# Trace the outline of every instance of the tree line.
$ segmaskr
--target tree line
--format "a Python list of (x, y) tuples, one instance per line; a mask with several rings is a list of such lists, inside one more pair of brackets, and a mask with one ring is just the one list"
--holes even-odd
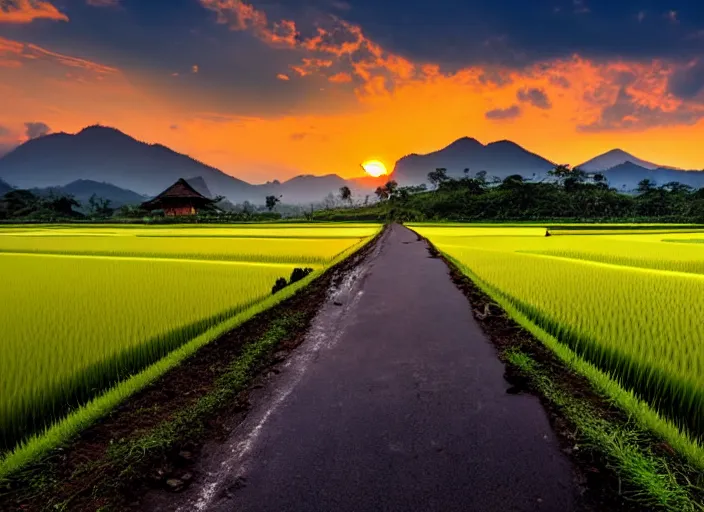
[(659, 185), (647, 179), (642, 180), (630, 195), (611, 187), (604, 173), (587, 173), (580, 169), (561, 164), (548, 172), (547, 179), (537, 180), (517, 174), (510, 175), (503, 179), (488, 176), (484, 170), (472, 175), (467, 168), (459, 179), (449, 176), (446, 168), (438, 168), (428, 173), (427, 180), (431, 186), (400, 186), (392, 180), (377, 188), (375, 193), (379, 201), (375, 205), (337, 212), (320, 212), (318, 218), (339, 219), (350, 218), (363, 219), (491, 221), (549, 220), (553, 219), (602, 221), (617, 220), (675, 222), (704, 222), (704, 189), (698, 189), (676, 182)]

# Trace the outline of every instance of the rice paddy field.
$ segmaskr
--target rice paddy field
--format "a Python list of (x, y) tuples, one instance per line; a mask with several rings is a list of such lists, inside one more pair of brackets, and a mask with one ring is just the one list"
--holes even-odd
[[(288, 224), (215, 227), (119, 227), (91, 226), (0, 227), (0, 280), (4, 305), (0, 309), (0, 471), (5, 455), (39, 439), (46, 432), (114, 388), (122, 385), (122, 396), (136, 390), (137, 384), (130, 389), (129, 380), (177, 352), (197, 340), (201, 344), (216, 336), (225, 325), (228, 330), (285, 297), (317, 275), (363, 246), (379, 232), (382, 226), (369, 224), (307, 225)], [(272, 287), (278, 277), (288, 278), (295, 267), (314, 268), (312, 276), (272, 296)]]
[(552, 348), (561, 354), (573, 356), (594, 375), (607, 377), (609, 384), (601, 388), (615, 397), (625, 390), (632, 398), (628, 412), (662, 436), (700, 469), (704, 469), (704, 453), (701, 442), (704, 437), (704, 269), (704, 230), (698, 229), (603, 229), (553, 230), (548, 238), (544, 227), (482, 227), (453, 225), (445, 227), (417, 224), (409, 226), (432, 243), (511, 314), (557, 343)]

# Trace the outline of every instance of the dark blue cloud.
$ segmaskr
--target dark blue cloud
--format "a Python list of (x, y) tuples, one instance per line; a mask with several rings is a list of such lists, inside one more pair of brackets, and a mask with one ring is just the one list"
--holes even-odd
[[(542, 60), (569, 57), (575, 54), (603, 61), (621, 58), (648, 61), (657, 57), (684, 63), (704, 53), (704, 3), (690, 0), (642, 0), (636, 2), (607, 0), (441, 0), (419, 2), (401, 0), (245, 0), (267, 14), (270, 21), (293, 20), (305, 39), (314, 33), (316, 24), (334, 15), (360, 26), (366, 36), (387, 50), (417, 62), (439, 63), (445, 72), (472, 65), (486, 66), (481, 81), (505, 86), (511, 77), (497, 70), (502, 66), (520, 68)], [(0, 26), (0, 36), (36, 43), (54, 50), (127, 70), (131, 81), (147, 80), (176, 96), (188, 97), (203, 109), (214, 108), (235, 111), (241, 115), (275, 115), (325, 111), (336, 101), (323, 78), (314, 76), (296, 77), (289, 65), (299, 63), (302, 56), (298, 50), (271, 48), (248, 31), (232, 31), (225, 25), (216, 23), (216, 14), (195, 0), (121, 0), (118, 8), (94, 8), (84, 0), (51, 0), (70, 17), (70, 23), (38, 23), (25, 26)], [(697, 96), (704, 85), (704, 72), (699, 65), (676, 74), (670, 82), (670, 92), (685, 99)], [(551, 77), (552, 82), (567, 89), (570, 85), (565, 78)], [(523, 100), (545, 107), (548, 103), (535, 96)], [(291, 81), (277, 80), (277, 74), (291, 74)], [(614, 78), (621, 85), (630, 79), (626, 76)], [(318, 99), (315, 104), (308, 101), (313, 91)], [(199, 66), (199, 74), (189, 73), (193, 65)]]
[(503, 109), (499, 108), (487, 111), (485, 114), (485, 118), (492, 120), (502, 120), (513, 119), (519, 117), (521, 113), (521, 108), (517, 105), (513, 105)]
[(536, 88), (522, 88), (517, 93), (517, 99), (522, 102), (526, 102), (540, 109), (550, 109), (552, 106), (551, 102), (544, 90)]
[(651, 106), (640, 103), (622, 86), (619, 90), (615, 101), (602, 109), (599, 119), (589, 124), (579, 125), (577, 129), (583, 132), (598, 132), (614, 130), (641, 130), (657, 126), (690, 125), (694, 124), (704, 117), (704, 111), (688, 108), (682, 104), (673, 110), (667, 110), (659, 106)]
[[(361, 26), (366, 35), (389, 50), (411, 59), (439, 63), (447, 70), (473, 64), (490, 64), (522, 66), (539, 60), (570, 56), (576, 53), (589, 58), (608, 59), (620, 57), (630, 59), (672, 58), (688, 59), (704, 52), (704, 38), (696, 36), (704, 31), (704, 3), (690, 0), (641, 0), (637, 2), (605, 0), (436, 0), (430, 2), (411, 2), (404, 0), (249, 0), (256, 8), (266, 12), (270, 20), (293, 19), (304, 34), (313, 32), (316, 21), (334, 14)], [(220, 41), (223, 26), (213, 27), (214, 15), (202, 7), (197, 0), (121, 0), (121, 9), (96, 9), (86, 5), (86, 0), (53, 0), (71, 17), (71, 24), (41, 25), (45, 31), (66, 34), (69, 29), (78, 30), (88, 39), (99, 42), (99, 47), (120, 47), (135, 58), (140, 52), (156, 53), (169, 64), (204, 48), (193, 41), (194, 33)]]
[[(117, 8), (98, 8), (88, 5), (86, 0), (51, 0), (70, 17), (69, 23), (49, 23), (18, 26), (0, 25), (0, 35), (10, 39), (34, 43), (51, 50), (109, 65), (123, 71), (131, 83), (164, 91), (169, 97), (184, 98), (183, 105), (193, 105), (194, 110), (235, 112), (239, 115), (265, 116), (307, 113), (315, 113), (315, 108), (324, 109), (333, 101), (332, 90), (321, 91), (328, 83), (320, 77), (308, 77), (304, 80), (281, 81), (276, 78), (279, 73), (290, 73), (289, 65), (300, 62), (301, 55), (295, 52), (270, 48), (249, 31), (233, 31), (225, 25), (217, 24), (215, 13), (202, 7), (197, 0), (121, 0)], [(263, 6), (272, 21), (294, 14), (289, 8)], [(318, 101), (314, 104), (306, 103), (314, 90)], [(194, 65), (198, 66), (199, 73), (191, 73)], [(257, 0), (252, 2), (261, 8)]]
[[(703, 51), (702, 41), (691, 36), (704, 28), (704, 5), (690, 0), (644, 0), (639, 2), (604, 0), (476, 0), (436, 0), (432, 2), (408, 2), (404, 0), (350, 0), (351, 8), (344, 14), (345, 18), (362, 26), (366, 34), (393, 51), (411, 58), (442, 63), (449, 69), (471, 64), (498, 64), (520, 66), (539, 60), (570, 56), (575, 53), (591, 58), (608, 59), (619, 57), (631, 59), (650, 59), (655, 57), (682, 58), (699, 54)], [(669, 15), (670, 11), (676, 13), (674, 21)]]
[(683, 99), (690, 100), (696, 98), (704, 89), (704, 61), (699, 61), (677, 71), (669, 78), (668, 88), (671, 93)]
[(46, 123), (42, 122), (25, 122), (26, 135), (29, 139), (33, 139), (41, 137), (46, 135), (50, 133), (51, 129)]

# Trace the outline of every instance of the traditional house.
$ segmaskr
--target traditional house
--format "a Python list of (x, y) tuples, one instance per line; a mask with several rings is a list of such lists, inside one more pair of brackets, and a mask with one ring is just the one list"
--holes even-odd
[(213, 200), (206, 197), (198, 192), (184, 179), (179, 179), (177, 182), (152, 199), (142, 204), (141, 207), (148, 211), (163, 210), (166, 216), (194, 215), (200, 210), (215, 203)]

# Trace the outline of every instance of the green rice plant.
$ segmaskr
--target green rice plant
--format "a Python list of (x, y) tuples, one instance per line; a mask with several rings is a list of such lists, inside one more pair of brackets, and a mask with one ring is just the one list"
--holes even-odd
[(127, 256), (147, 258), (176, 258), (181, 259), (243, 261), (302, 264), (323, 264), (332, 260), (337, 255), (367, 237), (310, 239), (292, 238), (213, 238), (169, 237), (145, 237), (129, 235), (93, 235), (74, 236), (40, 236), (36, 235), (22, 236), (0, 236), (0, 253), (33, 253), (108, 256)]
[(269, 238), (360, 238), (372, 236), (378, 231), (378, 224), (328, 224), (267, 224), (207, 225), (129, 226), (82, 225), (52, 225), (46, 226), (40, 225), (31, 227), (23, 226), (1, 229), (0, 235), (6, 234), (21, 233), (26, 236), (68, 236), (72, 237), (89, 236), (142, 236), (151, 237), (155, 236), (174, 237), (246, 237)]
[[(704, 275), (684, 273), (695, 269), (697, 252), (680, 251), (675, 245), (662, 243), (651, 234), (643, 235), (639, 242), (631, 242), (629, 236), (619, 237), (473, 237), (449, 236), (436, 228), (416, 227), (419, 233), (430, 238), (438, 248), (465, 269), (467, 273), (490, 289), (493, 296), (499, 297), (532, 323), (570, 349), (580, 358), (602, 371), (609, 377), (679, 427), (679, 431), (695, 439), (704, 439), (704, 327), (700, 320), (704, 312)], [(658, 429), (672, 435), (672, 427)], [(671, 444), (681, 446), (686, 444), (676, 440)], [(700, 248), (692, 249), (704, 256)], [(639, 409), (636, 414), (646, 417)], [(534, 252), (521, 252), (526, 248)]]
[(483, 279), (502, 290), (526, 316), (595, 365), (606, 370), (623, 385), (648, 401), (658, 410), (689, 429), (697, 436), (704, 434), (704, 346), (700, 343), (704, 335), (704, 326), (699, 320), (704, 312), (704, 279), (694, 276), (675, 276), (624, 267), (614, 268), (599, 266), (586, 262), (512, 253), (483, 252), (474, 248), (470, 255), (450, 251)]
[(290, 273), (293, 267), (276, 265), (260, 266), (242, 265), (237, 263), (219, 264), (95, 258), (69, 258), (50, 256), (0, 255), (0, 282), (9, 301), (0, 311), (0, 326), (3, 341), (0, 348), (0, 427), (2, 446), (7, 449), (24, 436), (45, 427), (69, 408), (77, 407), (105, 388), (153, 362), (210, 327), (267, 296), (276, 277)]
[[(113, 386), (131, 379), (141, 371), (193, 340), (263, 304), (272, 304), (288, 296), (288, 292), (271, 299), (271, 288), (278, 277), (290, 275), (297, 263), (315, 268), (313, 277), (327, 266), (349, 255), (367, 242), (371, 237), (320, 240), (268, 239), (221, 240), (173, 238), (141, 239), (117, 229), (116, 234), (103, 236), (92, 234), (52, 238), (48, 245), (39, 247), (54, 254), (30, 253), (33, 245), (14, 247), (26, 254), (0, 253), (0, 279), (3, 295), (9, 299), (0, 310), (0, 452), (10, 449), (34, 434), (38, 435), (59, 422), (71, 411), (77, 411)], [(89, 255), (88, 250), (100, 253), (105, 239), (111, 244), (107, 255)], [(374, 235), (381, 229), (379, 225), (363, 228)], [(21, 237), (0, 235), (0, 248), (7, 240)], [(26, 236), (30, 241), (45, 240), (42, 236)]]
[(569, 240), (573, 248), (565, 249), (553, 249), (541, 251), (519, 251), (571, 259), (592, 261), (614, 265), (626, 266), (685, 273), (704, 274), (704, 246), (688, 246), (674, 247), (664, 243), (650, 243), (646, 242), (602, 239), (597, 243), (587, 244), (580, 240)]

